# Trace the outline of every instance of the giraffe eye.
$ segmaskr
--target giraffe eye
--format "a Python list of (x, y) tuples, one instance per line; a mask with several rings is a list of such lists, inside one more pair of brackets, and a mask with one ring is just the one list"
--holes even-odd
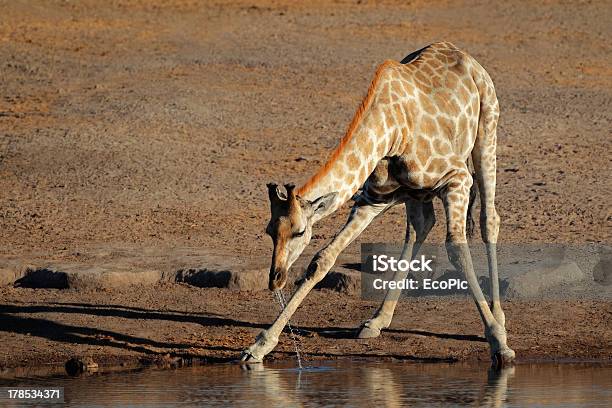
[(300, 237), (304, 235), (305, 231), (305, 228), (303, 231), (299, 232), (293, 234), (293, 237)]

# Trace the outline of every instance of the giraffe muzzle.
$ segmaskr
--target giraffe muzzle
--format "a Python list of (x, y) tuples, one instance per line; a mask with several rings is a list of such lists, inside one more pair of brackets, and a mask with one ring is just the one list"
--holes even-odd
[(271, 268), (270, 272), (269, 283), (269, 290), (273, 291), (281, 289), (285, 286), (287, 279), (287, 271), (282, 269), (277, 269)]

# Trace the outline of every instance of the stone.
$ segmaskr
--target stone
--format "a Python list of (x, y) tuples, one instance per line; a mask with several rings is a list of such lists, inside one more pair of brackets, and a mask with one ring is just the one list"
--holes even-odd
[(66, 263), (68, 264), (57, 264), (40, 267), (27, 267), (21, 277), (14, 281), (14, 286), (33, 288), (78, 289), (109, 289), (131, 285), (153, 285), (161, 281), (163, 274), (159, 271), (146, 269), (94, 266)]
[(225, 288), (233, 290), (255, 291), (268, 289), (268, 271), (263, 269), (256, 269), (236, 271), (237, 270), (212, 270), (204, 268), (188, 268), (177, 271), (175, 278), (175, 282), (181, 282), (200, 287), (208, 287)]
[(35, 267), (31, 265), (27, 265), (17, 261), (5, 260), (0, 260), (0, 286), (13, 285), (18, 279), (22, 278), (28, 269), (32, 269)]
[(609, 254), (606, 259), (602, 259), (598, 262), (594, 268), (593, 273), (593, 280), (601, 285), (608, 286), (612, 285), (612, 261)]
[[(517, 264), (500, 266), (500, 294), (503, 297), (518, 298), (529, 298), (545, 296), (547, 289), (553, 288), (565, 284), (575, 284), (585, 280), (586, 276), (576, 263), (566, 261), (554, 266), (544, 262), (538, 262), (526, 264)], [(488, 276), (481, 276), (479, 282), (485, 293), (489, 292), (489, 280)]]
[(76, 356), (69, 359), (65, 364), (65, 369), (68, 375), (72, 376), (76, 376), (80, 375), (84, 373), (93, 373), (98, 371), (98, 364), (90, 357), (78, 357)]
[(68, 272), (68, 287), (76, 289), (85, 289), (98, 288), (109, 289), (123, 287), (133, 285), (144, 285), (151, 286), (156, 284), (162, 280), (162, 272), (148, 269), (141, 270), (137, 269), (126, 269), (106, 267), (81, 267), (83, 268), (74, 269)]
[(352, 295), (359, 293), (360, 289), (360, 277), (358, 273), (346, 271), (331, 271), (325, 276), (323, 280), (316, 285), (314, 289), (328, 289), (345, 294)]
[(67, 273), (52, 266), (47, 267), (29, 267), (24, 271), (23, 275), (14, 281), (14, 285), (18, 287), (37, 288), (47, 288), (64, 289), (68, 288), (68, 277)]

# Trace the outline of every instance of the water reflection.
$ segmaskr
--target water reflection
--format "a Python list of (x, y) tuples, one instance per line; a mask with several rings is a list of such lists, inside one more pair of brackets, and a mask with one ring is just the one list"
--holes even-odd
[(489, 367), (486, 385), (478, 400), (480, 406), (495, 408), (504, 406), (503, 402), (506, 401), (506, 398), (508, 386), (508, 380), (514, 376), (515, 368), (513, 366), (500, 370), (496, 370)]
[(455, 366), (446, 366), (442, 368), (437, 365), (420, 366), (399, 370), (387, 367), (371, 366), (365, 367), (360, 378), (363, 383), (358, 401), (364, 401), (363, 406), (375, 405), (389, 407), (401, 407), (407, 403), (416, 404), (422, 403), (446, 405), (465, 405), (487, 407), (502, 407), (506, 398), (508, 379), (514, 375), (514, 366), (500, 370), (488, 369), (488, 374), (481, 384), (477, 382), (477, 375), (462, 375), (463, 369), (454, 374)]
[(392, 408), (402, 406), (403, 394), (402, 389), (394, 379), (393, 371), (388, 368), (374, 366), (371, 370), (364, 370), (363, 375), (365, 385), (362, 389), (365, 393), (360, 400), (369, 400), (374, 406), (383, 406)]
[(563, 406), (571, 407), (606, 406), (612, 397), (612, 365), (560, 364), (519, 365), (496, 372), (485, 366), (452, 364), (377, 363), (362, 361), (322, 362), (303, 370), (298, 370), (290, 363), (243, 366), (237, 365), (216, 365), (169, 370), (147, 370), (138, 372), (102, 374), (80, 378), (56, 378), (0, 380), (0, 386), (42, 386), (46, 384), (65, 387), (66, 405), (70, 407), (141, 405), (166, 407), (175, 406), (229, 406), (310, 407), (325, 405), (331, 407), (353, 406), (362, 407), (378, 406), (389, 407), (412, 406), (480, 406), (484, 407)]
[(255, 364), (251, 365), (243, 365), (241, 367), (252, 375), (247, 376), (246, 385), (244, 388), (244, 396), (240, 399), (249, 400), (249, 394), (254, 390), (263, 390), (262, 398), (257, 398), (257, 403), (263, 406), (284, 407), (302, 407), (303, 405), (299, 400), (299, 396), (298, 392), (301, 387), (301, 371), (297, 370), (297, 378), (294, 386), (289, 379), (282, 375), (283, 371), (264, 368), (264, 364)]

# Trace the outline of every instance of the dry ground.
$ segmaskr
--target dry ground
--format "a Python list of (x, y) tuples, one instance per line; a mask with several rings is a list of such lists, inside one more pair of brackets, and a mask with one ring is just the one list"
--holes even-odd
[[(3, 288), (0, 293), (6, 304), (0, 305), (0, 336), (3, 346), (0, 350), (0, 366), (12, 367), (64, 363), (72, 354), (89, 356), (102, 363), (132, 363), (138, 360), (167, 354), (216, 362), (235, 360), (261, 330), (271, 322), (280, 309), (267, 292), (232, 292), (222, 289), (203, 289), (177, 284), (134, 290), (126, 289), (92, 292)], [(392, 325), (378, 338), (365, 341), (354, 339), (355, 328), (374, 312), (373, 303), (326, 290), (312, 292), (292, 320), (302, 352), (307, 360), (341, 358), (393, 358), (412, 361), (489, 361), (488, 347), (482, 332), (482, 324), (472, 302), (464, 299), (401, 301)], [(541, 360), (610, 362), (610, 349), (612, 304), (586, 300), (582, 301), (555, 301), (505, 302), (510, 344), (519, 356), (519, 362)], [(269, 358), (288, 358), (294, 356), (294, 345), (287, 331)]]
[[(610, 172), (612, 73), (611, 62), (612, 8), (607, 1), (483, 2), (375, 2), (365, 1), (307, 2), (271, 1), (251, 2), (138, 1), (0, 2), (0, 256), (79, 261), (85, 247), (101, 245), (140, 247), (199, 247), (224, 256), (266, 263), (271, 245), (263, 233), (268, 213), (265, 182), (302, 182), (320, 165), (343, 133), (367, 87), (377, 64), (388, 58), (399, 59), (418, 47), (436, 40), (449, 40), (470, 52), (487, 68), (496, 85), (502, 110), (499, 132), (498, 210), (502, 218), (501, 240), (508, 242), (610, 242)], [(108, 341), (163, 349), (193, 347), (195, 353), (227, 355), (252, 341), (255, 322), (266, 323), (275, 314), (270, 295), (217, 292), (171, 285), (160, 290), (129, 290), (116, 294), (2, 289), (2, 333), (2, 363), (24, 362), (28, 355), (48, 352), (58, 356), (83, 348), (102, 347), (102, 353), (140, 352)], [(510, 340), (521, 356), (610, 357), (609, 306), (585, 303), (510, 305)], [(328, 341), (322, 354), (359, 353), (387, 348), (398, 354), (422, 356), (486, 356), (484, 345), (478, 341), (441, 339), (436, 333), (481, 335), (472, 304), (459, 307), (412, 305), (397, 322), (398, 331), (367, 344)], [(355, 324), (369, 313), (373, 305), (322, 291), (307, 301), (297, 322), (318, 327)], [(403, 236), (403, 210), (395, 209), (376, 222), (346, 252), (357, 257), (360, 242), (400, 241)], [(319, 247), (344, 223), (348, 206), (318, 226), (313, 248)], [(457, 313), (429, 326), (408, 315), (428, 306)], [(94, 311), (127, 309), (137, 306), (146, 310), (107, 321)], [(176, 310), (173, 324), (150, 324), (157, 310)], [(199, 315), (181, 321), (184, 312), (219, 313), (219, 322)], [(543, 331), (572, 327), (572, 333), (535, 337)], [(445, 231), (441, 221), (431, 235), (432, 242), (441, 242)], [(110, 336), (113, 340), (79, 341), (78, 336)], [(317, 340), (307, 341), (311, 351), (324, 346)], [(416, 328), (434, 333), (422, 335), (406, 331)], [(88, 305), (55, 307), (65, 302)]]

